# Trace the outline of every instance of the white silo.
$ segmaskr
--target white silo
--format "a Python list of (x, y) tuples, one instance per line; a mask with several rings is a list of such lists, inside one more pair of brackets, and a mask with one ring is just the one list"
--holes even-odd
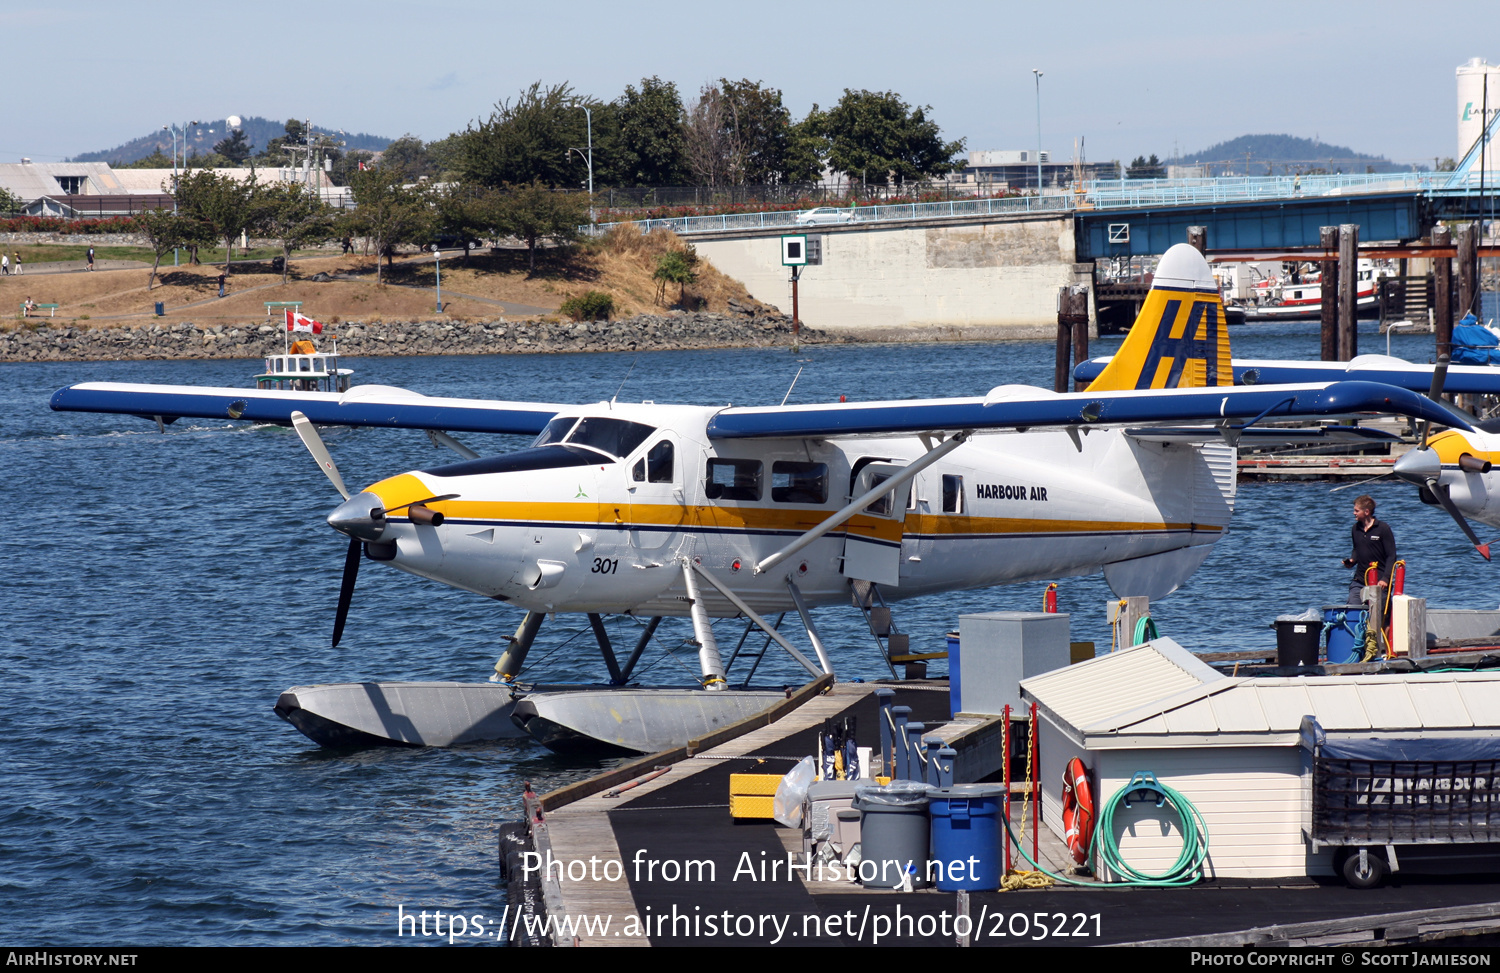
[[(1486, 88), (1488, 93), (1487, 108), (1491, 118), (1500, 112), (1500, 65), (1491, 65), (1484, 59), (1475, 57), (1457, 68), (1457, 150), (1453, 158), (1460, 161), (1479, 137), (1484, 121), (1483, 113), (1486, 107)], [(1486, 151), (1485, 168), (1489, 171), (1500, 170), (1500, 161), (1496, 157), (1500, 141), (1493, 141)], [(1477, 172), (1478, 162), (1476, 158), (1474, 166)]]

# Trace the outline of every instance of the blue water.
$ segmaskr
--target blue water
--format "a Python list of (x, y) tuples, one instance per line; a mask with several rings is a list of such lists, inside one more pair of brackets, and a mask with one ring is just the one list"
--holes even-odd
[[(5, 603), (0, 655), (6, 702), (0, 710), (0, 914), (12, 942), (34, 944), (376, 944), (394, 941), (396, 907), (498, 914), (496, 826), (516, 814), (523, 780), (543, 790), (590, 773), (591, 764), (565, 761), (530, 743), (510, 742), (436, 750), (320, 751), (270, 710), (278, 694), (291, 685), (366, 679), (484, 679), (518, 617), (517, 610), (366, 563), (342, 646), (328, 645), (345, 543), (321, 522), (338, 498), (290, 431), (183, 419), (163, 435), (137, 418), (52, 413), (45, 403), (55, 388), (90, 379), (246, 386), (253, 361), (0, 365), (0, 454), (10, 518), (0, 537)], [(1199, 651), (1272, 644), (1271, 618), (1343, 595), (1352, 491), (1329, 496), (1327, 485), (1244, 485), (1233, 528), (1188, 586), (1153, 608), (1160, 631)], [(804, 363), (792, 402), (982, 393), (997, 384), (1051, 382), (1050, 343), (991, 343), (641, 354), (621, 398), (774, 405)], [(594, 402), (615, 395), (634, 358), (629, 354), (356, 360), (359, 379), (446, 395)], [(1496, 567), (1481, 563), (1441, 511), (1418, 503), (1411, 488), (1379, 483), (1370, 487), (1410, 563), (1409, 590), (1443, 606), (1494, 607)], [(329, 431), (327, 442), (351, 485), (444, 459), (419, 432)], [(917, 647), (937, 647), (962, 612), (1039, 607), (1042, 584), (903, 602), (896, 616)], [(532, 657), (559, 678), (596, 676), (596, 658), (580, 620), (561, 619), (545, 628)], [(1234, 328), (1235, 354), (1245, 357), (1316, 357), (1316, 323)], [(1062, 581), (1060, 607), (1073, 613), (1074, 637), (1108, 645), (1107, 588), (1100, 576)], [(843, 676), (884, 674), (852, 610), (819, 611)], [(647, 679), (676, 682), (691, 666), (653, 647)], [(1432, 336), (1397, 336), (1392, 349), (1417, 361), (1432, 354)], [(767, 681), (796, 680), (798, 670), (768, 655)], [(687, 631), (680, 621), (655, 644), (674, 647)], [(1384, 350), (1381, 336), (1363, 335), (1364, 351)], [(614, 620), (617, 642), (636, 623)], [(503, 443), (467, 437), (485, 452)]]

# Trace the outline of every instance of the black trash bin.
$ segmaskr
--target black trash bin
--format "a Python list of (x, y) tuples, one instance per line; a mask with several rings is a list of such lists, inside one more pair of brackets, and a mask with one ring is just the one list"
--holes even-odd
[(1322, 623), (1318, 620), (1296, 619), (1278, 619), (1275, 623), (1277, 638), (1277, 664), (1281, 667), (1313, 666), (1318, 663), (1321, 643)]
[(165, 310), (164, 302), (159, 301), (155, 303), (155, 316), (164, 316)]

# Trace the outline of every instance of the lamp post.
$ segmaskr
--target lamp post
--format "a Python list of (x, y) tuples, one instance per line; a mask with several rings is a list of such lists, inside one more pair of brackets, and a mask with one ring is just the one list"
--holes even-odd
[(586, 105), (579, 104), (578, 107), (585, 111), (587, 131), (587, 145), (586, 154), (584, 149), (572, 148), (568, 151), (577, 151), (586, 162), (588, 173), (588, 192), (590, 196), (590, 221), (592, 234), (595, 223), (593, 167), (592, 162), (592, 134), (591, 109)]
[(1037, 147), (1037, 171), (1038, 177), (1037, 196), (1041, 195), (1042, 191), (1041, 128), (1040, 99), (1040, 79), (1043, 75), (1042, 70), (1032, 69), (1035, 78), (1037, 115), (1037, 130), (1038, 134)]
[[(174, 123), (162, 128), (171, 132), (173, 140), (173, 154), (172, 158), (173, 168), (173, 180), (172, 184), (174, 203), (174, 217), (178, 212), (178, 207), (176, 195), (178, 181), (177, 176), (177, 131)], [(175, 245), (173, 249), (174, 267), (179, 266), (179, 250)]]
[(434, 253), (436, 278), (436, 296), (437, 300), (436, 309), (436, 313), (442, 314), (443, 309), (441, 298), (440, 250), (438, 244), (434, 243), (431, 248)]

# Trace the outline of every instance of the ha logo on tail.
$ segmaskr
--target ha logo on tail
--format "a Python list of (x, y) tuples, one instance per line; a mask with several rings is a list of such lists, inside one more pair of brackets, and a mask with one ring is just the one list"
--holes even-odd
[(1233, 384), (1230, 349), (1221, 297), (1207, 262), (1197, 250), (1185, 243), (1173, 246), (1161, 259), (1147, 298), (1124, 343), (1098, 378), (1089, 387), (1089, 392), (1229, 386)]

